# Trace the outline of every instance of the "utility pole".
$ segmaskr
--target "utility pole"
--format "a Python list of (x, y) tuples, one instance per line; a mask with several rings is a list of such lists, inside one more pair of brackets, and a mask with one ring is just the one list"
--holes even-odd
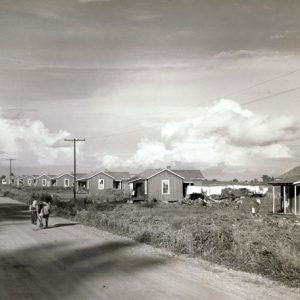
[(77, 181), (76, 170), (76, 142), (83, 142), (86, 140), (84, 139), (80, 139), (74, 138), (72, 139), (64, 139), (64, 141), (71, 142), (73, 142), (74, 152), (74, 184), (73, 188), (74, 198), (74, 202), (76, 202), (76, 185)]
[(5, 159), (10, 162), (10, 172), (9, 176), (10, 186), (11, 188), (12, 183), (12, 179), (11, 181), (12, 175), (11, 177), (12, 173), (12, 161), (15, 161), (17, 159), (8, 158), (10, 159)]

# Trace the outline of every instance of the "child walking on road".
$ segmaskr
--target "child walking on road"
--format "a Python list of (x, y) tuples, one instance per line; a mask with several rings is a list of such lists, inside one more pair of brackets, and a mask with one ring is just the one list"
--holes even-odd
[(40, 199), (37, 203), (37, 216), (38, 222), (36, 230), (37, 229), (42, 229), (43, 227), (43, 207), (44, 205), (42, 201)]
[(51, 210), (51, 205), (50, 201), (46, 201), (48, 202), (44, 202), (43, 205), (42, 214), (43, 212), (43, 217), (45, 220), (45, 224), (44, 228), (48, 228), (48, 222)]
[(35, 200), (33, 200), (32, 204), (29, 205), (29, 210), (31, 214), (31, 223), (34, 225), (36, 225), (37, 221), (37, 210), (36, 205), (37, 207), (37, 201)]

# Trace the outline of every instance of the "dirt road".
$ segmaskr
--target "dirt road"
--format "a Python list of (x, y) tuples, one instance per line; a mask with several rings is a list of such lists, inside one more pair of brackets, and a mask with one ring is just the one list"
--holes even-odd
[(28, 207), (23, 204), (5, 197), (0, 197), (0, 299), (149, 299), (266, 299), (300, 299), (296, 290), (287, 289), (257, 276), (233, 271), (201, 261), (177, 257), (163, 250), (156, 249), (146, 245), (137, 244), (131, 240), (115, 236), (102, 231), (77, 224), (73, 224), (68, 220), (54, 217), (50, 219), (50, 229), (35, 231), (29, 221)]

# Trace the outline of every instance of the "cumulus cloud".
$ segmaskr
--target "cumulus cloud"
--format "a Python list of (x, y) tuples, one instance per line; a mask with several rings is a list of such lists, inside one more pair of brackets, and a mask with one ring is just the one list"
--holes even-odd
[(1, 151), (14, 155), (20, 164), (36, 164), (47, 165), (45, 164), (57, 165), (62, 164), (67, 159), (69, 160), (72, 156), (72, 150), (66, 145), (59, 144), (64, 138), (70, 135), (69, 133), (63, 130), (59, 130), (58, 132), (51, 132), (40, 120), (34, 121), (27, 119), (16, 120), (14, 119), (9, 119), (4, 116), (0, 107), (0, 127), (1, 131), (0, 146)]
[(221, 99), (210, 106), (200, 107), (194, 111), (195, 115), (188, 119), (183, 121), (170, 122), (164, 125), (161, 131), (161, 135), (159, 141), (153, 141), (145, 139), (138, 143), (136, 153), (131, 157), (126, 160), (122, 160), (115, 156), (111, 157), (107, 156), (103, 162), (105, 164), (109, 162), (109, 167), (116, 166), (144, 166), (142, 167), (164, 166), (173, 162), (193, 163), (198, 166), (210, 167), (219, 164), (226, 164), (232, 166), (247, 166), (255, 164), (255, 161), (263, 159), (290, 158), (293, 154), (286, 142), (291, 141), (299, 136), (299, 125), (296, 118), (289, 116), (282, 116), (275, 119), (263, 114), (255, 114), (251, 111), (242, 107), (239, 103), (232, 100)]

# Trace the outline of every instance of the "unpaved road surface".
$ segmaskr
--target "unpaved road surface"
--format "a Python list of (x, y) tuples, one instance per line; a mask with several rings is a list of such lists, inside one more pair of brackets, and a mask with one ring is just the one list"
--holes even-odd
[(56, 217), (50, 218), (50, 229), (35, 231), (29, 221), (28, 207), (21, 203), (4, 197), (0, 197), (0, 299), (40, 299), (146, 299), (223, 299), (281, 299), (300, 299), (298, 290), (289, 289), (257, 276), (233, 271), (198, 260), (174, 256), (169, 252), (144, 245), (138, 244), (128, 239), (115, 236), (106, 232), (77, 224), (73, 224), (68, 220)]

